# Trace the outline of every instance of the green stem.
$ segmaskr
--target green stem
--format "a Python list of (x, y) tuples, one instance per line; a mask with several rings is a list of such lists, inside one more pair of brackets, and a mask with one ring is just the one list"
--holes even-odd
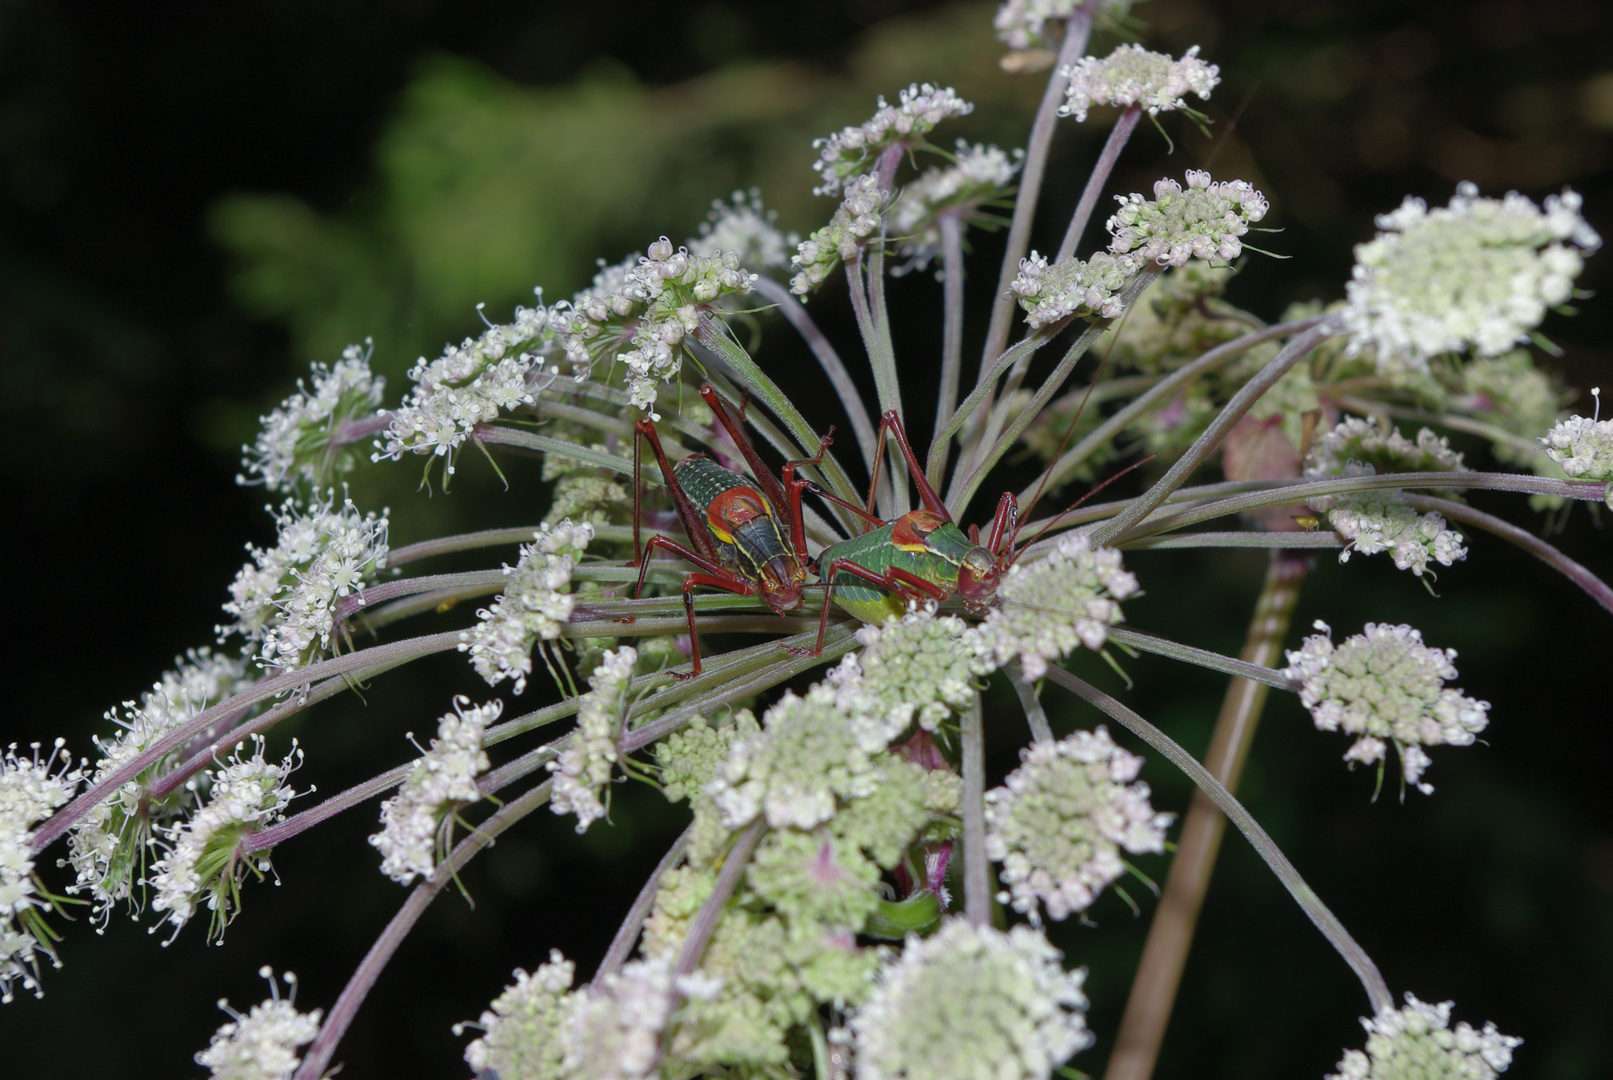
[[(1058, 328), (1044, 327), (1030, 333), (1011, 349), (999, 356), (980, 382), (934, 436), (926, 464), (926, 475), (940, 475), (941, 448), (958, 432), (973, 413), (987, 400), (996, 378), (1009, 368), (1017, 359), (1038, 349), (1053, 337)], [(969, 455), (969, 447), (965, 446), (960, 459), (967, 462)]]
[(989, 864), (985, 850), (984, 796), (985, 788), (984, 739), (980, 696), (976, 692), (961, 719), (963, 877), (966, 915), (973, 926), (980, 927), (989, 924), (991, 917), (991, 894)]
[[(1268, 665), (1230, 658), (1214, 652), (1182, 644), (1150, 634), (1122, 627), (1109, 627), (1109, 636), (1115, 641), (1138, 651), (1162, 656), (1255, 683), (1288, 691), (1297, 690), (1288, 678)], [(1274, 557), (1280, 562), (1301, 560), (1283, 560), (1280, 553), (1273, 552)]]
[(1253, 378), (1239, 390), (1193, 444), (1152, 487), (1115, 518), (1094, 530), (1093, 537), (1098, 544), (1107, 545), (1122, 537), (1151, 513), (1197, 469), (1203, 464), (1250, 408), (1291, 368), (1336, 331), (1335, 320), (1329, 319), (1296, 336)]
[(1115, 545), (1125, 551), (1200, 548), (1301, 550), (1306, 549), (1337, 549), (1344, 546), (1343, 540), (1333, 531), (1312, 531), (1306, 532), (1205, 531), (1191, 533), (1157, 536), (1147, 536)]
[[(956, 213), (941, 214), (938, 222), (942, 249), (943, 321), (942, 363), (934, 430), (939, 432), (956, 408), (960, 380), (964, 310), (963, 300), (964, 258), (962, 245), (963, 223)], [(926, 469), (928, 481), (936, 488), (941, 487), (950, 449), (950, 440), (932, 440), (934, 465)]]
[(1132, 731), (1188, 775), (1245, 836), (1314, 924), (1355, 973), (1366, 991), (1373, 1015), (1395, 1008), (1392, 995), (1373, 961), (1314, 892), (1254, 818), (1209, 770), (1151, 723), (1120, 702), (1059, 667), (1049, 667), (1047, 677), (1087, 701)]

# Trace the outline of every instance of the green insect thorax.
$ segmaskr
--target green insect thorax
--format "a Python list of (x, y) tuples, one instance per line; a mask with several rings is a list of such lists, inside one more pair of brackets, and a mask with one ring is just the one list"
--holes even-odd
[[(946, 523), (927, 534), (923, 548), (899, 547), (892, 538), (900, 522), (890, 522), (880, 528), (824, 549), (817, 558), (818, 573), (825, 574), (835, 559), (847, 559), (877, 574), (896, 567), (949, 591), (956, 591), (963, 558), (978, 545), (953, 523)], [(842, 570), (835, 577), (833, 602), (860, 621), (878, 624), (891, 616), (901, 617), (907, 610), (906, 599)]]

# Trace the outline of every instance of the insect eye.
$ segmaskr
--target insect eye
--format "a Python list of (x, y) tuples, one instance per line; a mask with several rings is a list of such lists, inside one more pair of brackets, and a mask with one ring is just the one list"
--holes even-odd
[(963, 560), (964, 565), (977, 577), (984, 577), (995, 569), (995, 560), (985, 549), (977, 547), (966, 554)]

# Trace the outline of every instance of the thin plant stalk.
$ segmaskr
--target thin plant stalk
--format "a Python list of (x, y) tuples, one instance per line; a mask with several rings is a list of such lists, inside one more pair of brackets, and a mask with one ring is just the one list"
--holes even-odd
[[(1031, 333), (995, 360), (984, 381), (977, 385), (952, 414), (948, 420), (934, 435), (926, 466), (926, 475), (940, 475), (937, 467), (939, 449), (958, 432), (980, 406), (986, 403), (990, 395), (991, 387), (997, 376), (1010, 367), (1020, 356), (1039, 348), (1054, 336), (1052, 328), (1043, 327)], [(968, 451), (966, 447), (964, 454), (966, 459)]]
[[(1104, 1080), (1149, 1080), (1166, 1030), (1203, 901), (1225, 831), (1226, 817), (1202, 790), (1195, 792), (1182, 827), (1161, 898), (1156, 908)], [(1276, 665), (1309, 564), (1306, 558), (1273, 553), (1240, 656), (1244, 662), (1268, 668)], [(1236, 678), (1230, 680), (1203, 765), (1231, 792), (1235, 792), (1269, 689), (1268, 683)]]
[(651, 910), (662, 879), (682, 858), (693, 832), (692, 824), (680, 834), (654, 869), (632, 905), (600, 964), (591, 984), (597, 988), (605, 977), (620, 970), (631, 954), (643, 925)]
[(766, 827), (766, 818), (760, 816), (737, 835), (724, 860), (711, 892), (692, 921), (682, 947), (675, 970), (677, 976), (687, 975), (695, 971), (728, 901), (732, 896)]
[(1050, 723), (1039, 699), (1036, 686), (1025, 678), (1019, 660), (1015, 657), (1003, 669), (1018, 697), (1027, 719), (1035, 743), (1050, 744), (1054, 739)]
[(376, 980), (417, 921), (444, 887), (454, 879), (463, 866), (505, 830), (548, 802), (552, 781), (546, 780), (503, 806), (469, 833), (428, 879), (417, 885), (361, 962), (321, 1025), (320, 1031), (311, 1044), (292, 1080), (317, 1080), (325, 1075), (337, 1046)]
[[(1098, 448), (1109, 443), (1117, 434), (1150, 408), (1210, 370), (1266, 341), (1289, 336), (1311, 328), (1327, 316), (1317, 317), (1269, 326), (1210, 349), (1143, 392), (1068, 450), (1048, 471), (1046, 483), (1048, 487), (1057, 486)], [(1028, 501), (1037, 486), (1032, 484), (1019, 497)]]
[(1084, 4), (1066, 20), (1063, 39), (1030, 132), (1024, 166), (1010, 226), (982, 357), (980, 385), (987, 385), (985, 377), (1005, 348), (1012, 321), (1014, 303), (1008, 290), (1028, 249), (1030, 235), (1059, 109), (1066, 95), (1067, 78), (1060, 73), (1085, 53), (1091, 30), (1091, 11)]
[(460, 551), (522, 543), (532, 540), (538, 531), (538, 525), (527, 527), (484, 530), (470, 533), (460, 534), (423, 541), (392, 550), (388, 554), (385, 566), (389, 569), (426, 558)]
[(1100, 544), (1108, 544), (1122, 537), (1151, 513), (1201, 465), (1205, 462), (1243, 416), (1288, 370), (1308, 355), (1326, 338), (1337, 332), (1335, 319), (1328, 319), (1291, 339), (1277, 355), (1238, 391), (1192, 445), (1152, 487), (1115, 518), (1094, 531), (1094, 541)]
[(1214, 775), (1165, 733), (1119, 701), (1059, 667), (1049, 667), (1047, 677), (1087, 701), (1132, 731), (1183, 771), (1241, 831), (1300, 906), (1359, 979), (1367, 995), (1373, 1015), (1395, 1008), (1393, 998), (1374, 962), (1314, 892), (1251, 814), (1232, 796)]
[(875, 433), (862, 397), (843, 362), (831, 343), (809, 314), (806, 307), (783, 284), (761, 274), (754, 286), (757, 292), (774, 305), (802, 338), (819, 363), (841, 401), (864, 459), (865, 467), (871, 469), (875, 452)]
[(979, 927), (989, 924), (991, 916), (991, 895), (989, 865), (985, 850), (984, 798), (985, 784), (984, 741), (981, 701), (976, 693), (961, 719), (963, 881), (966, 915), (972, 925)]
[[(941, 375), (934, 430), (939, 433), (956, 408), (961, 371), (962, 340), (964, 319), (963, 301), (964, 261), (962, 244), (963, 222), (957, 214), (942, 214), (938, 222), (941, 240), (943, 300), (943, 334)], [(950, 440), (937, 441), (933, 464), (926, 469), (932, 487), (940, 487), (950, 451)]]
[(1073, 255), (1096, 206), (1102, 191), (1123, 149), (1137, 125), (1141, 114), (1141, 106), (1133, 105), (1126, 108), (1118, 118), (1107, 139), (1080, 198), (1056, 257), (1056, 262), (1065, 260)]

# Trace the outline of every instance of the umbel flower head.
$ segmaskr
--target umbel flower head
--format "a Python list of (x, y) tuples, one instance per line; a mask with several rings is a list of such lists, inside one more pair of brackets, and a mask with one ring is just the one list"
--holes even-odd
[(1163, 111), (1187, 109), (1185, 94), (1192, 93), (1206, 101), (1219, 81), (1219, 68), (1198, 58), (1199, 46), (1190, 47), (1180, 60), (1148, 50), (1137, 44), (1121, 44), (1106, 58), (1084, 57), (1060, 72), (1069, 80), (1064, 104), (1058, 113), (1084, 123), (1091, 105), (1139, 106), (1155, 117)]
[[(104, 923), (114, 902), (133, 899), (133, 887), (144, 870), (154, 826), (166, 824), (195, 802), (195, 791), (184, 785), (160, 800), (152, 797), (146, 787), (180, 760), (182, 748), (174, 749), (97, 804), (73, 825), (69, 837), (69, 858), (77, 876), (70, 893), (89, 892), (97, 917)], [(102, 755), (95, 765), (91, 783), (97, 783), (206, 708), (233, 694), (246, 680), (246, 658), (214, 655), (209, 648), (192, 649), (143, 696), (105, 714), (120, 729), (114, 737), (94, 737)]]
[(270, 984), (272, 998), (252, 1007), (244, 1017), (221, 999), (219, 1007), (233, 1018), (217, 1030), (208, 1048), (194, 1055), (196, 1063), (208, 1067), (213, 1080), (289, 1080), (300, 1063), (296, 1050), (317, 1037), (322, 1011), (317, 1008), (309, 1013), (299, 1013), (294, 1006), (296, 976), (287, 971), (282, 977), (291, 991), (285, 999), (281, 998), (271, 969), (265, 965), (258, 973)]
[(19, 756), (13, 743), (0, 757), (0, 1003), (10, 1003), (14, 997), (14, 984), (39, 994), (38, 953), (48, 955), (55, 966), (60, 966), (52, 947), (53, 936), (43, 922), (43, 911), (54, 905), (48, 894), (42, 894), (35, 876), (32, 844), (34, 827), (72, 799), (82, 779), (82, 769), (74, 766), (60, 739), (42, 761), (36, 743), (30, 756)]
[(478, 625), (460, 635), (459, 651), (468, 652), (474, 669), (492, 686), (507, 678), (515, 679), (514, 694), (522, 694), (532, 669), (531, 654), (535, 642), (555, 640), (570, 617), (575, 600), (569, 591), (573, 568), (594, 535), (592, 525), (565, 520), (554, 526), (540, 525), (533, 543), (522, 545), (516, 567), (503, 566), (509, 580), (503, 593), (486, 609), (478, 610)]
[[(1331, 496), (1320, 496), (1306, 501), (1312, 509), (1325, 515), (1328, 525), (1347, 542), (1340, 554), (1340, 562), (1347, 562), (1353, 553), (1369, 555), (1388, 550), (1397, 569), (1409, 569), (1419, 578), (1427, 571), (1430, 559), (1446, 567), (1464, 559), (1467, 553), (1462, 534), (1448, 527), (1442, 515), (1433, 511), (1420, 514), (1406, 503), (1397, 491), (1381, 489)], [(1346, 477), (1375, 475), (1373, 466), (1350, 461), (1341, 472)]]
[(1289, 663), (1283, 675), (1299, 684), (1300, 698), (1320, 731), (1341, 730), (1358, 738), (1344, 756), (1349, 762), (1381, 763), (1391, 742), (1399, 751), (1405, 780), (1427, 795), (1434, 789), (1420, 779), (1430, 762), (1422, 747), (1434, 745), (1470, 745), (1487, 725), (1488, 703), (1463, 696), (1460, 690), (1444, 687), (1445, 681), (1456, 678), (1455, 651), (1425, 647), (1420, 632), (1407, 625), (1366, 624), (1362, 632), (1335, 646), (1329, 626), (1318, 620), (1314, 626), (1322, 633), (1307, 637), (1299, 650), (1286, 652)]
[(1122, 568), (1120, 551), (1105, 547), (1094, 548), (1086, 533), (1074, 532), (1060, 537), (1050, 555), (1030, 565), (1015, 564), (1003, 578), (998, 591), (1001, 602), (976, 629), (976, 642), (988, 670), (1018, 657), (1026, 679), (1041, 679), (1050, 660), (1060, 659), (1080, 644), (1097, 651), (1106, 642), (1108, 627), (1124, 621), (1119, 603), (1139, 589), (1136, 578)]
[(1039, 924), (1039, 902), (1054, 921), (1084, 910), (1124, 871), (1120, 849), (1136, 854), (1161, 852), (1172, 815), (1153, 813), (1147, 784), (1135, 781), (1144, 760), (1116, 746), (1102, 726), (1094, 732), (1078, 731), (1058, 742), (1037, 743), (1021, 751), (1021, 766), (1006, 777), (1004, 786), (986, 792), (986, 854), (1003, 865), (1001, 880), (1010, 888), (999, 898)]
[(673, 977), (666, 959), (637, 960), (606, 976), (597, 987), (587, 987), (574, 994), (568, 1011), (565, 1054), (560, 1075), (598, 1080), (637, 1080), (648, 1075), (658, 1059), (661, 1034), (665, 1029), (673, 1007)]
[(789, 264), (789, 250), (799, 242), (797, 234), (782, 235), (775, 224), (778, 212), (765, 209), (759, 188), (751, 188), (749, 192), (734, 190), (728, 203), (715, 199), (705, 221), (700, 224), (698, 237), (689, 239), (685, 246), (691, 251), (719, 255), (723, 252), (733, 252), (741, 265), (762, 270), (781, 269)]
[(923, 1080), (941, 1076), (954, 1080), (1043, 1080), (1093, 1040), (1085, 1025), (1084, 971), (1065, 972), (1060, 954), (1037, 929), (1017, 925), (1005, 933), (989, 926), (973, 927), (966, 920), (951, 918), (930, 938), (909, 936), (900, 958), (880, 971), (878, 988), (851, 1021), (858, 1080)]
[(370, 373), (371, 344), (367, 341), (365, 346), (349, 345), (336, 365), (313, 364), (308, 386), (299, 378), (296, 392), (260, 420), (261, 428), (254, 447), (243, 447), (245, 472), (257, 477), (237, 476), (237, 483), (263, 483), (270, 491), (291, 491), (300, 485), (316, 491), (327, 486), (337, 473), (347, 472), (355, 465), (349, 446), (375, 432), (375, 427), (360, 427), (360, 421), (373, 419), (384, 398), (385, 379)]
[(159, 831), (158, 838), (166, 853), (153, 865), (149, 883), (154, 891), (152, 910), (166, 914), (162, 922), (171, 923), (175, 936), (194, 914), (201, 903), (213, 914), (208, 937), (218, 939), (240, 905), (240, 885), (249, 871), (260, 877), (270, 869), (269, 849), (248, 851), (245, 844), (257, 830), (283, 819), (285, 809), (296, 794), (284, 781), (301, 764), (302, 754), (294, 743), (288, 756), (276, 765), (265, 760), (263, 736), (252, 735), (253, 755), (243, 760), (239, 745), (229, 759), (209, 771), (209, 799), (187, 819)]
[(568, 996), (575, 974), (575, 964), (565, 959), (558, 950), (551, 950), (549, 961), (530, 974), (519, 968), (514, 971), (516, 981), (494, 1000), (475, 1025), (455, 1025), (456, 1035), (468, 1026), (479, 1026), (484, 1034), (467, 1045), (463, 1058), (478, 1076), (496, 1075), (502, 1080), (551, 1080), (559, 1076), (565, 1053), (564, 1033), (567, 1015)]
[[(1087, 0), (1008, 0), (999, 7), (994, 19), (994, 27), (998, 35), (1012, 50), (1024, 50), (1046, 46), (1048, 42), (1046, 28), (1049, 23), (1057, 23), (1069, 17), (1080, 7), (1086, 6)], [(1123, 18), (1130, 10), (1132, 0), (1100, 0), (1092, 5), (1095, 16), (1116, 20)]]
[(971, 145), (959, 138), (954, 164), (930, 168), (902, 189), (889, 214), (889, 233), (900, 241), (896, 253), (909, 261), (905, 266), (892, 272), (899, 274), (928, 265), (939, 252), (941, 244), (939, 221), (943, 215), (966, 218), (979, 212), (981, 204), (1000, 197), (1022, 164), (1023, 150), (1011, 156), (995, 146)]
[(820, 175), (823, 184), (813, 189), (816, 195), (840, 195), (843, 184), (870, 171), (880, 152), (895, 146), (911, 147), (922, 144), (924, 136), (946, 117), (967, 115), (975, 107), (957, 95), (953, 89), (915, 83), (900, 92), (898, 105), (892, 106), (880, 95), (874, 116), (860, 125), (844, 127), (839, 133), (813, 140), (820, 157), (812, 166)]
[(848, 654), (836, 668), (829, 670), (824, 685), (833, 688), (837, 704), (855, 724), (872, 724), (879, 732), (874, 738), (890, 742), (915, 722), (924, 730), (934, 732), (950, 714), (967, 706), (974, 696), (974, 657), (965, 622), (953, 616), (937, 616), (932, 607), (924, 607), (879, 626), (865, 625), (857, 631), (857, 640), (865, 647), (860, 654)]
[(1270, 206), (1264, 196), (1245, 181), (1215, 182), (1207, 171), (1188, 169), (1186, 190), (1173, 180), (1164, 178), (1155, 183), (1153, 201), (1138, 194), (1115, 197), (1122, 207), (1106, 223), (1112, 238), (1108, 251), (1117, 255), (1132, 253), (1139, 259), (1179, 267), (1194, 257), (1222, 264), (1237, 258), (1243, 252), (1241, 238), (1251, 225), (1263, 219)]
[(394, 411), (386, 434), (375, 442), (374, 460), (400, 460), (405, 453), (426, 454), (444, 458), (446, 473), (454, 473), (454, 451), (473, 435), (476, 425), (492, 421), (503, 411), (534, 403), (534, 381), (542, 370), (541, 358), (554, 350), (554, 332), (550, 325), (550, 312), (542, 305), (531, 308), (517, 307), (511, 324), (489, 324), (481, 337), (448, 346), (440, 358), (428, 362), (422, 355), (408, 374), (415, 386), (400, 408)]
[(1021, 260), (1019, 273), (1008, 288), (1026, 314), (1026, 321), (1033, 328), (1054, 324), (1075, 315), (1093, 318), (1116, 318), (1122, 311), (1121, 293), (1142, 266), (1141, 260), (1129, 255), (1116, 256), (1105, 252), (1097, 252), (1088, 260), (1068, 258), (1050, 266), (1046, 258), (1033, 251), (1029, 257)]
[(380, 813), (383, 830), (368, 839), (383, 855), (382, 872), (400, 884), (409, 885), (416, 875), (429, 876), (449, 848), (453, 815), (459, 808), (483, 797), (475, 778), (491, 764), (483, 748), (484, 731), (503, 711), (499, 700), (474, 707), (464, 695), (454, 697), (453, 711), (440, 717), (438, 735), (416, 762), (396, 794), (383, 802)]
[(1404, 437), (1396, 427), (1384, 432), (1376, 416), (1346, 418), (1317, 439), (1306, 458), (1304, 476), (1314, 478), (1345, 475), (1349, 463), (1355, 462), (1371, 466), (1378, 472), (1436, 472), (1463, 471), (1466, 467), (1461, 453), (1450, 448), (1447, 438), (1437, 435), (1426, 427), (1419, 430), (1415, 442)]
[(1481, 1032), (1462, 1021), (1453, 1030), (1448, 1026), (1453, 1002), (1429, 1005), (1406, 993), (1406, 1006), (1397, 1010), (1386, 1010), (1374, 1018), (1361, 1021), (1368, 1034), (1365, 1050), (1349, 1050), (1326, 1080), (1493, 1080), (1510, 1066), (1514, 1049), (1522, 1043), (1522, 1039), (1500, 1034), (1494, 1023), (1487, 1022)]
[(646, 255), (619, 267), (620, 277), (608, 271), (595, 278), (595, 287), (567, 303), (556, 304), (550, 316), (579, 379), (585, 378), (598, 361), (612, 356), (626, 368), (626, 387), (631, 404), (659, 420), (653, 409), (661, 382), (673, 382), (681, 369), (683, 339), (697, 330), (702, 313), (714, 309), (722, 299), (749, 294), (757, 276), (744, 268), (735, 252), (694, 255), (663, 236), (647, 248)]
[(555, 775), (550, 807), (555, 814), (573, 813), (578, 818), (577, 833), (585, 832), (591, 823), (606, 815), (603, 797), (619, 757), (617, 739), (631, 701), (628, 693), (638, 655), (633, 647), (623, 646), (615, 650), (607, 650), (588, 680), (591, 688), (579, 701), (578, 726), (569, 746), (546, 768)]
[(827, 225), (799, 244), (797, 252), (789, 261), (797, 269), (790, 281), (790, 292), (802, 297), (818, 287), (841, 262), (853, 259), (864, 241), (878, 230), (889, 196), (879, 187), (877, 178), (870, 174), (853, 179), (845, 186), (845, 197)]
[(259, 642), (262, 665), (290, 670), (310, 663), (329, 647), (336, 628), (337, 602), (351, 595), (362, 603), (364, 585), (384, 567), (388, 549), (388, 512), (361, 514), (349, 497), (337, 508), (332, 491), (303, 510), (289, 499), (275, 515), (278, 529), (277, 545), (266, 550), (247, 545), (253, 561), (243, 567), (230, 587), (231, 600), (222, 607), (236, 622), (219, 628), (220, 635), (239, 633), (249, 642)]
[(1448, 207), (1429, 210), (1421, 199), (1408, 197), (1399, 209), (1377, 218), (1378, 237), (1358, 247), (1344, 315), (1352, 355), (1370, 346), (1376, 350), (1380, 370), (1400, 364), (1425, 371), (1429, 356), (1472, 349), (1479, 356), (1495, 356), (1528, 339), (1548, 310), (1569, 300), (1585, 254), (1600, 246), (1600, 239), (1580, 215), (1581, 197), (1570, 190), (1546, 199), (1543, 209), (1515, 191), (1498, 200), (1479, 197), (1476, 184), (1460, 183)]
[[(1557, 423), (1545, 436), (1537, 440), (1549, 458), (1560, 464), (1564, 474), (1570, 478), (1602, 481), (1613, 480), (1613, 422), (1583, 417), (1576, 414)], [(1599, 402), (1600, 391), (1597, 387), (1593, 392)]]

